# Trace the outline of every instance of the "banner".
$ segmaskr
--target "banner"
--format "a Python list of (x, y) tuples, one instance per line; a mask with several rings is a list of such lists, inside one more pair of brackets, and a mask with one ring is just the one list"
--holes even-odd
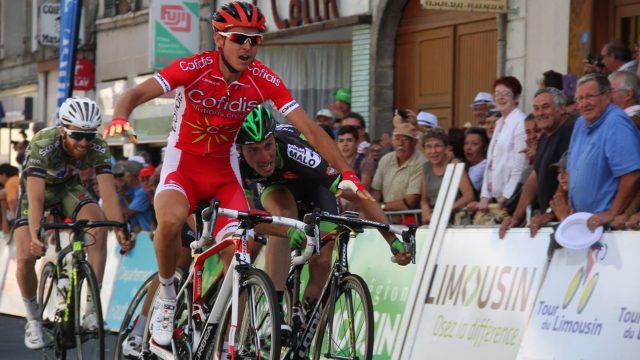
[(150, 5), (150, 13), (149, 30), (151, 47), (149, 62), (151, 67), (155, 69), (160, 69), (168, 65), (176, 59), (190, 56), (199, 51), (200, 39), (199, 27), (200, 11), (199, 1), (161, 0), (153, 0)]
[(507, 0), (449, 0), (445, 1), (439, 0), (421, 0), (421, 4), (424, 9), (431, 10), (459, 11), (472, 12), (482, 12), (505, 13), (507, 12)]
[[(362, 276), (366, 281), (370, 291), (374, 308), (374, 339), (373, 360), (390, 359), (399, 337), (399, 330), (406, 304), (416, 272), (417, 265), (413, 264), (402, 266), (395, 264), (390, 261), (391, 254), (389, 246), (377, 230), (367, 229), (350, 242), (349, 257), (349, 272)], [(416, 260), (422, 256), (420, 249), (430, 249), (430, 244), (424, 243), (433, 239), (427, 239), (427, 229), (419, 229), (416, 235)]]
[(151, 275), (157, 271), (157, 265), (153, 243), (150, 238), (148, 232), (141, 232), (137, 234), (135, 246), (129, 253), (123, 255), (115, 276), (113, 289), (109, 298), (108, 311), (104, 312), (104, 316), (105, 320), (113, 330), (118, 330), (127, 309), (135, 294), (146, 279)]
[(636, 359), (640, 351), (640, 288), (637, 277), (640, 272), (640, 245), (637, 232), (620, 232), (605, 233), (602, 240), (589, 249), (580, 251), (561, 249), (555, 251), (547, 276), (536, 301), (526, 335), (518, 355), (518, 359)]
[(418, 331), (408, 354), (410, 359), (422, 358), (426, 354), (435, 359), (512, 359), (516, 356), (536, 295), (544, 276), (549, 240), (549, 231), (545, 229), (531, 240), (528, 229), (512, 229), (503, 241), (498, 238), (496, 229), (447, 229), (426, 298), (417, 300), (423, 304)]
[(72, 86), (74, 74), (75, 56), (78, 29), (79, 25), (79, 16), (81, 0), (62, 0), (60, 19), (60, 37), (59, 60), (59, 70), (57, 100), (57, 108), (63, 103), (65, 99), (71, 96), (72, 92)]

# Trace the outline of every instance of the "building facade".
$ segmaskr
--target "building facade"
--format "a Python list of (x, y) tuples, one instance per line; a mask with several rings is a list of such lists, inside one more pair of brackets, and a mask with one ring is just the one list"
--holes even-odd
[[(268, 31), (257, 56), (278, 73), (307, 112), (313, 114), (330, 103), (337, 87), (352, 88), (352, 110), (363, 113), (372, 139), (391, 130), (391, 118), (394, 107), (435, 112), (444, 127), (459, 127), (470, 120), (469, 104), (478, 91), (491, 91), (492, 80), (501, 75), (515, 75), (525, 87), (520, 106), (527, 112), (543, 72), (549, 70), (580, 75), (582, 58), (598, 53), (603, 44), (612, 39), (620, 39), (631, 47), (638, 39), (640, 0), (508, 0), (506, 13), (464, 12), (425, 9), (419, 0), (254, 0), (266, 16)], [(56, 113), (55, 96), (57, 85), (57, 48), (40, 44), (43, 4), (58, 2), (41, 0), (21, 1), (0, 0), (0, 99), (5, 105), (5, 127), (9, 118), (18, 127), (37, 121), (52, 124)], [(76, 92), (96, 99), (101, 104), (106, 120), (110, 120), (114, 102), (125, 89), (146, 79), (156, 71), (150, 64), (149, 55), (152, 44), (149, 36), (150, 4), (149, 0), (84, 0), (84, 37), (77, 55), (95, 63), (95, 84), (92, 89)], [(141, 149), (153, 152), (156, 162), (170, 127), (173, 103), (170, 94), (137, 109), (131, 119), (140, 136), (141, 144), (136, 149), (118, 139), (111, 140), (115, 153), (129, 154)], [(209, 19), (212, 11), (225, 2), (199, 0), (199, 51), (214, 49)], [(0, 160), (9, 159), (9, 139), (20, 140), (19, 132), (0, 129)], [(31, 102), (31, 111), (24, 106)]]

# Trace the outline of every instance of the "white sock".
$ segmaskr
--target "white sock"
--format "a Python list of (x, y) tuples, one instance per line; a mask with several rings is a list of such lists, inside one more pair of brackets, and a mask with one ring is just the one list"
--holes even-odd
[(30, 299), (26, 299), (24, 298), (22, 299), (25, 306), (26, 312), (26, 316), (27, 320), (31, 321), (32, 320), (41, 320), (40, 312), (39, 307), (37, 303), (36, 297), (34, 297)]
[(169, 278), (164, 278), (159, 275), (160, 286), (159, 297), (165, 300), (175, 300), (176, 294), (174, 285), (175, 277), (173, 276)]
[(144, 330), (145, 323), (146, 325), (147, 316), (140, 314), (131, 333), (133, 335), (140, 336), (140, 338), (143, 334)]

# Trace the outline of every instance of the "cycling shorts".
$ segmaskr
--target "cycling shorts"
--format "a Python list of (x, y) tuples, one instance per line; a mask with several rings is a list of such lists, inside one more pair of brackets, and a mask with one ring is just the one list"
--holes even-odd
[[(81, 206), (89, 203), (96, 203), (94, 198), (82, 184), (78, 176), (76, 176), (63, 183), (53, 185), (45, 184), (45, 190), (44, 209), (46, 210), (59, 205), (65, 217), (74, 218)], [(21, 179), (20, 190), (16, 220), (16, 227), (22, 226), (27, 224), (29, 211), (28, 197), (26, 193), (26, 176)]]
[[(160, 182), (156, 190), (156, 197), (161, 191), (172, 190), (181, 192), (188, 200), (190, 213), (194, 211), (197, 203), (210, 200), (215, 197), (220, 201), (220, 207), (243, 211), (248, 211), (248, 204), (241, 184), (237, 153), (234, 146), (229, 157), (213, 157), (186, 152), (169, 145), (165, 153), (165, 157), (162, 167)], [(217, 219), (214, 231), (216, 241), (220, 240), (222, 236), (237, 229), (238, 223), (236, 219), (221, 216)]]

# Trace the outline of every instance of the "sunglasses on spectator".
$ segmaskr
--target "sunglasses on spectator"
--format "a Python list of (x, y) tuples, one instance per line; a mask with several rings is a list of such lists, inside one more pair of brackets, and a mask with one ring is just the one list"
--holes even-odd
[(98, 131), (79, 131), (71, 130), (65, 127), (63, 127), (64, 130), (67, 135), (73, 139), (77, 141), (81, 141), (85, 139), (89, 142), (94, 140), (96, 138), (97, 132)]
[(263, 34), (246, 34), (239, 32), (217, 32), (222, 36), (237, 44), (242, 45), (248, 41), (251, 46), (260, 45), (263, 40)]

